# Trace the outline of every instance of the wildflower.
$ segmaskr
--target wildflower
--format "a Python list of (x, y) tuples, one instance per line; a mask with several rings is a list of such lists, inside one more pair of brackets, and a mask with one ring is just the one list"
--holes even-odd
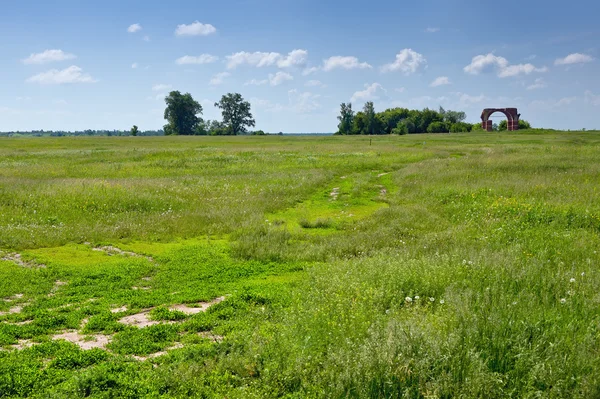
[(414, 297), (414, 300), (419, 300), (420, 299), (420, 295), (419, 297), (418, 295)]
[(388, 309), (384, 312), (387, 314), (391, 313), (390, 312), (390, 309)]
[(445, 300), (440, 300), (439, 302), (440, 304), (444, 304), (445, 302)]
[(576, 282), (575, 278), (571, 278), (570, 281), (570, 283), (575, 283)]
[(409, 303), (413, 301), (414, 300), (410, 297), (406, 297), (405, 300), (405, 301)]
[(561, 304), (565, 304), (566, 302), (566, 298), (563, 298), (560, 300)]
[(429, 298), (430, 302), (434, 302), (435, 300), (435, 298), (431, 297)]
[(582, 277), (585, 276), (585, 272), (582, 272), (581, 275)]
[(514, 306), (517, 305), (517, 304), (516, 300), (515, 302), (512, 302), (513, 307)]

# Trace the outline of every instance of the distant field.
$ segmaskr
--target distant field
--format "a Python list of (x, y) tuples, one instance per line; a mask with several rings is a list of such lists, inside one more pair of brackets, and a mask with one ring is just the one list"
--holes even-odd
[(518, 132), (359, 137), (84, 137), (0, 139), (0, 397), (105, 398), (174, 397), (237, 398), (600, 398), (600, 132)]

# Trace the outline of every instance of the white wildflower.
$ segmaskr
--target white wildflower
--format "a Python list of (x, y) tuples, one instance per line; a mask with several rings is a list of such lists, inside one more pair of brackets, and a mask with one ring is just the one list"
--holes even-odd
[(565, 304), (566, 302), (566, 298), (563, 298), (560, 300), (561, 304)]
[(430, 302), (434, 302), (435, 300), (435, 298), (431, 297), (429, 298)]
[(405, 300), (405, 301), (409, 303), (413, 301), (414, 300), (410, 297), (406, 297)]
[(419, 297), (418, 295), (414, 297), (415, 300), (419, 300), (420, 299), (420, 295)]
[(444, 304), (445, 302), (445, 300), (440, 300), (439, 302), (440, 304)]
[(570, 283), (575, 283), (576, 282), (575, 278), (571, 278), (570, 281)]

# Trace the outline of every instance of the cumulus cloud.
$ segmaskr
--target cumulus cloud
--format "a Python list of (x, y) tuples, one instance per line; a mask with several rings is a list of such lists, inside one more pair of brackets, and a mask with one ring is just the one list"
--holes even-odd
[(382, 86), (382, 85), (378, 83), (374, 83), (370, 85), (365, 83), (365, 89), (361, 91), (358, 91), (353, 94), (351, 98), (351, 102), (366, 101), (370, 101), (377, 100), (381, 98), (386, 96), (387, 92)]
[(441, 76), (437, 78), (432, 82), (431, 81), (430, 87), (438, 87), (443, 85), (447, 85), (451, 84), (451, 83), (448, 77), (444, 76)]
[(216, 33), (216, 29), (213, 25), (200, 23), (199, 21), (196, 21), (188, 25), (184, 24), (178, 25), (175, 34), (178, 36), (205, 36)]
[(257, 86), (264, 85), (269, 83), (269, 80), (267, 79), (261, 80), (255, 79), (253, 79), (244, 83), (244, 86), (254, 85)]
[(436, 33), (440, 31), (440, 28), (436, 27), (428, 27), (425, 31), (425, 32), (430, 33)]
[(26, 65), (37, 64), (43, 64), (60, 61), (69, 60), (77, 58), (74, 54), (66, 53), (59, 49), (53, 49), (51, 50), (46, 50), (40, 53), (33, 53), (27, 58), (21, 61)]
[(277, 86), (287, 81), (294, 80), (293, 76), (288, 73), (279, 71), (275, 74), (269, 74), (269, 81), (271, 86)]
[(88, 74), (83, 73), (80, 67), (74, 65), (62, 70), (52, 69), (52, 70), (35, 75), (26, 80), (30, 83), (49, 84), (57, 84), (80, 83), (93, 83), (97, 81)]
[(594, 58), (586, 54), (576, 53), (574, 53), (569, 55), (564, 58), (560, 58), (555, 60), (555, 65), (568, 65), (593, 62)]
[(246, 65), (257, 67), (261, 67), (276, 66), (280, 68), (286, 68), (294, 66), (301, 66), (305, 64), (308, 54), (306, 50), (296, 49), (285, 55), (275, 52), (253, 52), (253, 53), (242, 51), (226, 57), (228, 69), (234, 69), (239, 66)]
[(184, 65), (197, 64), (195, 65), (213, 63), (218, 61), (219, 57), (208, 54), (202, 54), (198, 56), (192, 56), (186, 55), (179, 58), (174, 62), (179, 65)]
[(360, 62), (357, 57), (349, 56), (333, 56), (323, 61), (323, 65), (322, 69), (327, 72), (336, 69), (343, 69), (347, 70), (356, 69), (370, 69), (373, 67), (371, 65), (365, 62)]
[(321, 81), (317, 80), (310, 80), (305, 83), (306, 88), (307, 87), (324, 87), (324, 85)]
[(316, 72), (320, 70), (320, 68), (318, 67), (309, 67), (305, 69), (304, 69), (302, 73), (303, 76), (307, 76)]
[(288, 91), (289, 108), (293, 111), (302, 114), (311, 113), (320, 109), (321, 109), (321, 105), (318, 100), (322, 96), (308, 92), (300, 92), (295, 89)]
[(142, 26), (140, 24), (136, 23), (129, 26), (127, 30), (130, 33), (135, 33), (142, 30)]
[(527, 89), (527, 90), (531, 90), (542, 89), (547, 87), (547, 85), (543, 78), (537, 78), (534, 82), (534, 83), (528, 86)]
[(504, 78), (517, 76), (523, 74), (528, 75), (534, 72), (542, 73), (547, 72), (548, 68), (546, 67), (538, 68), (529, 63), (525, 64), (518, 64), (510, 65), (509, 61), (506, 58), (490, 53), (486, 55), (480, 55), (473, 57), (472, 62), (468, 65), (464, 67), (464, 72), (475, 75), (492, 70), (498, 71), (497, 72), (498, 77)]
[(593, 93), (589, 90), (588, 89), (585, 93), (585, 99), (586, 103), (591, 104), (595, 106), (600, 106), (600, 95), (597, 95)]
[(152, 91), (163, 91), (168, 90), (172, 88), (172, 85), (168, 84), (156, 84), (152, 86)]
[(404, 49), (396, 55), (396, 59), (393, 63), (387, 64), (382, 67), (382, 72), (392, 72), (399, 71), (407, 75), (415, 73), (418, 69), (427, 64), (427, 61), (423, 55), (410, 49)]
[(209, 84), (215, 86), (219, 85), (223, 83), (225, 79), (231, 75), (229, 72), (221, 72), (214, 75), (209, 82)]

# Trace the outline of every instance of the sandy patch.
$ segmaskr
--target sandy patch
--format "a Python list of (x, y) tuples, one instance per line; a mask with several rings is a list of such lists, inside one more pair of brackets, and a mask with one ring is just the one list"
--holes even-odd
[(60, 288), (61, 287), (66, 285), (69, 283), (58, 280), (54, 283), (53, 289), (52, 287), (50, 294), (49, 292), (48, 297), (53, 297)]
[(113, 314), (117, 313), (126, 312), (128, 310), (127, 306), (121, 306), (123, 307), (115, 308), (114, 308), (110, 310)]
[(333, 188), (332, 192), (330, 194), (330, 198), (331, 196), (333, 200), (337, 200), (339, 195), (339, 191), (340, 189), (336, 187), (337, 188)]
[(155, 358), (168, 354), (168, 352), (176, 349), (180, 349), (184, 347), (184, 345), (180, 343), (175, 343), (174, 345), (168, 348), (167, 348), (163, 351), (158, 352), (144, 356), (133, 355), (132, 357), (137, 360), (140, 361), (145, 361), (149, 359)]
[(78, 345), (81, 349), (86, 350), (94, 349), (95, 348), (104, 349), (111, 340), (111, 336), (101, 335), (99, 334), (86, 336), (82, 335), (77, 332), (64, 332), (64, 333), (55, 335), (51, 338), (54, 340), (65, 340), (72, 343)]
[(16, 314), (21, 313), (21, 312), (23, 308), (22, 306), (13, 306), (6, 312), (0, 312), (0, 316), (3, 316), (12, 314)]
[(110, 256), (117, 255), (135, 257), (139, 257), (144, 258), (152, 262), (155, 260), (151, 257), (147, 256), (138, 254), (133, 252), (121, 250), (122, 249), (112, 246), (104, 246), (100, 247), (92, 248), (92, 250), (97, 251), (104, 252), (108, 255)]
[(21, 254), (15, 253), (10, 253), (6, 254), (0, 252), (0, 260), (12, 262), (22, 267), (29, 268), (45, 268), (47, 265), (36, 263), (32, 261), (24, 261)]
[(19, 350), (21, 350), (32, 347), (35, 344), (31, 341), (29, 340), (18, 340), (18, 344), (12, 345), (10, 346), (13, 348)]
[(179, 311), (184, 313), (188, 315), (198, 314), (199, 313), (204, 312), (209, 308), (214, 305), (224, 301), (227, 298), (223, 297), (219, 297), (209, 302), (205, 302), (199, 303), (192, 307), (184, 304), (178, 305), (174, 305), (170, 307), (169, 306), (169, 310), (174, 311)]

